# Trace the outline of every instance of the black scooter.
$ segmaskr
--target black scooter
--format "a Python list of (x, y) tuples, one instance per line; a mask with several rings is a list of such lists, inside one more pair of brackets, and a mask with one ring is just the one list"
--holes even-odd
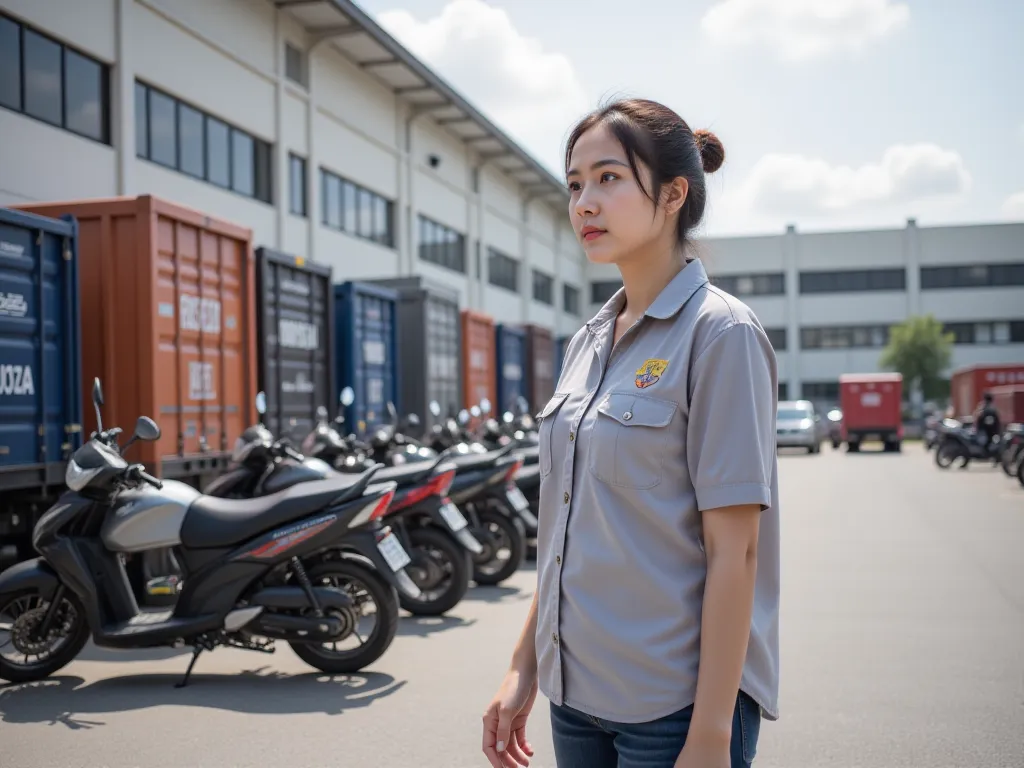
[[(396, 595), (372, 568), (338, 556), (337, 545), (352, 529), (380, 519), (395, 496), (395, 483), (371, 483), (379, 466), (357, 475), (301, 484), (259, 499), (229, 500), (205, 496), (182, 482), (156, 479), (139, 464), (129, 464), (121, 455), (135, 440), (158, 441), (161, 429), (148, 417), (140, 417), (133, 435), (122, 449), (118, 445), (119, 428), (102, 431), (102, 389), (98, 378), (92, 387), (99, 431), (71, 457), (66, 470), (67, 492), (37, 521), (32, 542), (42, 557), (20, 563), (0, 574), (0, 622), (10, 625), (12, 656), (5, 646), (0, 653), (0, 677), (16, 683), (39, 680), (57, 672), (76, 657), (90, 636), (98, 646), (123, 649), (191, 646), (194, 654), (180, 686), (186, 685), (200, 653), (222, 645), (270, 653), (274, 639), (285, 640), (306, 663), (328, 673), (354, 672), (377, 660), (391, 644), (397, 628), (397, 611), (388, 610)], [(172, 611), (141, 613), (124, 572), (123, 554), (173, 546), (185, 572), (184, 586)], [(349, 589), (365, 593), (377, 604), (377, 623), (369, 637), (354, 650), (337, 650), (337, 644), (353, 637), (359, 639), (360, 604)]]
[(935, 462), (938, 467), (946, 469), (959, 459), (959, 469), (965, 469), (972, 460), (987, 461), (994, 463), (999, 461), (1003, 445), (1001, 438), (997, 436), (990, 445), (985, 443), (985, 436), (973, 429), (969, 429), (957, 420), (945, 418), (942, 423), (942, 433), (935, 450)]

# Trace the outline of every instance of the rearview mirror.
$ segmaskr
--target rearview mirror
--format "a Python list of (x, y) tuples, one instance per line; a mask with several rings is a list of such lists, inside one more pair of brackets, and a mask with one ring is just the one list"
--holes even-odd
[(347, 407), (353, 404), (355, 398), (353, 389), (351, 386), (347, 386), (341, 390), (340, 399), (341, 404)]
[(158, 440), (161, 435), (161, 431), (158, 425), (149, 417), (145, 416), (140, 416), (137, 421), (133, 438), (136, 439), (149, 442)]
[(255, 400), (255, 406), (257, 411), (261, 417), (266, 414), (267, 406), (265, 393), (261, 391), (257, 393)]
[(478, 406), (475, 405), (470, 408), (470, 414), (475, 418), (480, 418), (482, 411)]
[(97, 376), (94, 380), (92, 391), (92, 398), (95, 405), (100, 406), (104, 406), (104, 400), (102, 386), (99, 378)]

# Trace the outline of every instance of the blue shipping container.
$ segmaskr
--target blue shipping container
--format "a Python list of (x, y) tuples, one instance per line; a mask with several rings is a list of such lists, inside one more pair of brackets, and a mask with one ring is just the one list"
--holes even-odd
[(502, 412), (513, 408), (515, 399), (526, 394), (525, 370), (526, 364), (526, 329), (500, 324), (496, 326), (497, 380), (498, 410)]
[(66, 460), (81, 444), (82, 392), (78, 278), (77, 223), (70, 215), (57, 220), (0, 207), (0, 492), (63, 484)]
[[(556, 358), (555, 362), (556, 380), (556, 388), (558, 376), (560, 377), (564, 360), (568, 345), (573, 336), (562, 336), (556, 340), (555, 347), (555, 352)], [(544, 404), (538, 404), (536, 410), (539, 410)]]
[(337, 386), (339, 390), (351, 385), (355, 395), (354, 403), (345, 409), (344, 415), (349, 430), (363, 433), (388, 422), (387, 403), (392, 401), (397, 407), (397, 291), (362, 282), (347, 282), (334, 286), (337, 354)]

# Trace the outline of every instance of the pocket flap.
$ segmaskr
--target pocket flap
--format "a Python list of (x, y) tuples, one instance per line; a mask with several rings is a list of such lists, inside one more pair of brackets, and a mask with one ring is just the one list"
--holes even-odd
[(624, 426), (665, 427), (670, 423), (678, 406), (675, 402), (627, 393), (617, 393), (613, 392), (606, 396), (599, 406), (599, 412), (617, 421)]
[(555, 393), (554, 395), (544, 407), (537, 416), (537, 420), (541, 420), (553, 414), (561, 405), (567, 397), (569, 393)]

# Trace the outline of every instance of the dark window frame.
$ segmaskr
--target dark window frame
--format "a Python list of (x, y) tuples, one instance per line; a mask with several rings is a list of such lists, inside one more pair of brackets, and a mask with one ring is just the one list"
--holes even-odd
[[(308, 163), (306, 158), (291, 151), (288, 157), (288, 179), (289, 187), (288, 191), (289, 207), (289, 212), (293, 215), (299, 216), (304, 218), (308, 217)], [(300, 183), (296, 186), (296, 172), (300, 177)]]
[[(321, 198), (320, 210), (321, 224), (332, 230), (391, 249), (395, 249), (394, 210), (394, 202), (384, 196), (321, 166), (320, 170)], [(328, 202), (330, 197), (327, 193), (328, 186), (333, 183), (337, 187), (339, 208), (331, 211)], [(369, 211), (368, 218), (361, 214), (363, 200), (369, 200)], [(384, 216), (383, 230), (379, 229), (377, 220), (382, 212)], [(335, 215), (337, 223), (333, 223), (330, 218), (331, 214)], [(380, 208), (381, 200), (385, 204)]]
[[(177, 172), (193, 180), (203, 182), (251, 201), (273, 206), (273, 145), (228, 122), (145, 81), (136, 79), (135, 86), (136, 105), (135, 128), (141, 127), (138, 100), (140, 87), (145, 98), (143, 123), (147, 134), (143, 143), (136, 138), (136, 157)], [(175, 159), (172, 165), (153, 158), (152, 123), (152, 94), (168, 99), (173, 106), (174, 144)], [(200, 177), (182, 168), (180, 127), (182, 107), (202, 115), (202, 128), (201, 135), (203, 163), (203, 173)], [(226, 186), (212, 178), (213, 155), (211, 151), (210, 132), (211, 122), (227, 129), (227, 149), (228, 177)], [(237, 189), (239, 180), (236, 176), (236, 135), (252, 142), (252, 195)]]
[[(711, 277), (710, 282), (725, 292), (737, 297), (756, 296), (784, 296), (786, 292), (786, 276), (784, 272), (765, 272), (761, 273), (727, 274)], [(750, 290), (740, 290), (742, 281), (751, 281)]]
[(581, 291), (577, 286), (567, 283), (563, 283), (563, 311), (572, 316), (579, 317), (581, 313), (581, 303), (580, 305)]
[(622, 284), (621, 280), (599, 280), (590, 282), (591, 294), (591, 304), (606, 304), (616, 292), (622, 288)]
[(418, 214), (418, 237), (417, 254), (419, 259), (432, 265), (465, 275), (467, 268), (467, 258), (466, 239), (464, 234), (423, 214)]
[[(845, 325), (809, 326), (800, 328), (800, 350), (825, 350), (882, 349), (887, 345), (891, 332), (891, 326), (882, 324), (869, 324), (865, 325)], [(881, 333), (882, 339), (880, 343), (875, 342), (876, 333)]]
[(868, 269), (803, 271), (799, 273), (799, 293), (803, 295), (844, 293), (885, 292), (905, 292), (907, 288), (906, 268), (902, 267)]
[(777, 327), (773, 328), (764, 328), (765, 332), (775, 351), (786, 351), (788, 340), (788, 329), (785, 327)]
[[(961, 346), (1003, 346), (1024, 343), (1024, 320), (1016, 319), (997, 319), (993, 320), (980, 320), (947, 322), (943, 323), (945, 332), (954, 334), (954, 345)], [(997, 341), (995, 330), (997, 325), (1008, 325), (1008, 333), (1006, 339)], [(979, 340), (978, 329), (983, 326), (987, 327), (988, 335), (988, 341)]]
[(492, 286), (517, 294), (520, 292), (521, 274), (521, 262), (505, 253), (489, 245), (487, 249), (488, 257), (488, 283)]
[(554, 286), (555, 281), (553, 276), (535, 268), (532, 268), (532, 286), (533, 300), (539, 303), (549, 306), (554, 306), (555, 293)]
[(949, 290), (1012, 287), (1024, 286), (1024, 262), (962, 264), (921, 267), (919, 271), (921, 290)]
[(811, 400), (838, 402), (839, 398), (839, 380), (829, 381), (803, 381), (800, 385), (802, 399)]
[[(4, 109), (44, 124), (64, 130), (76, 136), (107, 146), (112, 146), (111, 68), (108, 64), (87, 53), (78, 47), (68, 44), (37, 28), (0, 11), (0, 18), (16, 27), (18, 44), (18, 107), (0, 102), (0, 109)], [(61, 116), (58, 123), (28, 112), (26, 108), (27, 94), (25, 60), (25, 35), (27, 31), (57, 46), (59, 50), (59, 72), (60, 80), (58, 96)], [(100, 138), (69, 127), (68, 122), (68, 92), (67, 88), (68, 74), (67, 55), (69, 51), (100, 68), (100, 116)]]

